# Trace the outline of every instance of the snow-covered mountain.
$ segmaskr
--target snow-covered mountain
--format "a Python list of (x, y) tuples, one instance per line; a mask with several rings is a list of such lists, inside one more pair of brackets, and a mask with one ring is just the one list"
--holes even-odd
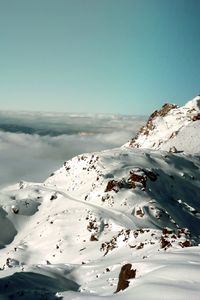
[(172, 104), (164, 104), (162, 108), (158, 111), (153, 112), (146, 124), (146, 125), (141, 128), (136, 137), (131, 140), (126, 146), (134, 147), (139, 148), (147, 148), (165, 150), (170, 150), (170, 148), (175, 147), (178, 151), (182, 151), (190, 153), (199, 153), (200, 145), (200, 122), (196, 122), (200, 119), (200, 96), (196, 96), (193, 100), (189, 101), (186, 105), (182, 107)]
[(20, 182), (1, 191), (0, 196), (0, 299), (89, 299), (94, 300), (103, 298), (108, 299), (199, 299), (200, 291), (200, 210), (200, 152), (198, 136), (200, 96), (180, 108), (173, 105), (164, 105), (160, 111), (154, 113), (135, 139), (120, 148), (80, 155), (66, 162), (43, 183), (34, 183)]

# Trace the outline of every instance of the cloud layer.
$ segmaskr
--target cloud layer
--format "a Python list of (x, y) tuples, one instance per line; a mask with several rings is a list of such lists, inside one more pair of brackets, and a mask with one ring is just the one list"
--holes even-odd
[(22, 113), (0, 112), (0, 164), (1, 168), (0, 177), (0, 187), (17, 182), (21, 180), (34, 181), (43, 181), (53, 171), (61, 166), (64, 161), (69, 159), (78, 154), (102, 150), (120, 146), (126, 142), (135, 135), (137, 131), (145, 121), (145, 117), (106, 115), (90, 115), (68, 114), (36, 113), (20, 112)]

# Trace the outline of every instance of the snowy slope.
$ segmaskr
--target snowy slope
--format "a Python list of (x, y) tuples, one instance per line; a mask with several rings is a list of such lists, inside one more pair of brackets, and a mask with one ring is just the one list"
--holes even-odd
[[(31, 183), (23, 182), (0, 191), (0, 299), (102, 299), (194, 299), (199, 299), (200, 291), (200, 200), (200, 156), (197, 149), (191, 153), (171, 153), (166, 151), (129, 147), (125, 147), (89, 154), (80, 155), (66, 162), (43, 183)], [(198, 124), (198, 120), (193, 123), (189, 120), (177, 137), (186, 145), (181, 138), (185, 130), (194, 124)], [(195, 115), (199, 101), (194, 101), (181, 110), (186, 111), (190, 105), (195, 106)], [(174, 108), (168, 113), (176, 119), (174, 111), (179, 108)], [(182, 120), (185, 125), (186, 115), (182, 114)], [(124, 284), (127, 288), (116, 293)], [(129, 272), (121, 271), (130, 266)], [(179, 125), (171, 124), (177, 129), (181, 124), (181, 120)], [(119, 272), (121, 278), (118, 284)]]
[(198, 153), (200, 148), (200, 122), (198, 122), (200, 119), (200, 96), (196, 96), (193, 100), (190, 100), (186, 105), (182, 107), (178, 107), (172, 104), (164, 104), (160, 111), (155, 111), (150, 117), (146, 125), (142, 127), (137, 136), (133, 139), (127, 144), (125, 146), (140, 148), (147, 148), (165, 150), (169, 150), (170, 148), (175, 146), (178, 151), (183, 151), (189, 153)]

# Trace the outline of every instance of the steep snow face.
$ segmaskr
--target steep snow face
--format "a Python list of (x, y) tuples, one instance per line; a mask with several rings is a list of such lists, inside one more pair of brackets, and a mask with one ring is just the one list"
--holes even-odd
[(182, 107), (178, 107), (175, 105), (170, 104), (166, 104), (162, 107), (160, 111), (155, 111), (150, 117), (146, 125), (142, 127), (137, 136), (124, 146), (126, 147), (147, 148), (153, 149), (168, 150), (174, 146), (178, 151), (182, 151), (190, 153), (198, 153), (200, 148), (200, 126), (199, 122), (200, 118), (200, 96), (196, 96), (193, 100), (189, 101), (186, 105)]
[[(97, 153), (80, 155), (65, 163), (60, 169), (56, 171), (42, 184), (35, 184), (23, 182), (1, 191), (0, 203), (1, 207), (0, 220), (5, 229), (5, 234), (0, 234), (1, 243), (0, 258), (0, 295), (5, 299), (40, 299), (45, 297), (49, 299), (99, 299), (103, 297), (107, 299), (140, 299), (160, 299), (160, 292), (166, 295), (164, 299), (198, 299), (200, 290), (200, 253), (198, 244), (200, 243), (200, 204), (199, 200), (200, 188), (200, 161), (198, 156), (168, 153), (160, 151), (127, 148), (123, 149), (114, 149)], [(128, 288), (116, 294), (120, 269), (126, 264), (130, 264), (136, 278), (130, 276), (125, 284)]]

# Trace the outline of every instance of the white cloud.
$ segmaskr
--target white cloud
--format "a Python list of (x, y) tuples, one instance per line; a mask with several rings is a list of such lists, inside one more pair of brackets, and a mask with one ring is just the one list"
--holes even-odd
[[(27, 114), (23, 113), (16, 115), (0, 112), (0, 129), (2, 124), (12, 125), (11, 131), (15, 131), (15, 125), (21, 126), (21, 133), (5, 131), (0, 131), (0, 163), (1, 167), (0, 178), (0, 187), (22, 180), (33, 181), (41, 181), (46, 179), (52, 171), (60, 167), (63, 162), (78, 154), (86, 152), (91, 152), (120, 146), (125, 143), (129, 139), (134, 136), (139, 127), (143, 124), (144, 118), (128, 116), (98, 115), (94, 116), (84, 115), (72, 115), (65, 114), (55, 115), (41, 114), (38, 119), (38, 114), (32, 113)], [(32, 128), (35, 134), (31, 134), (23, 133), (27, 127)], [(43, 135), (46, 131), (50, 135)], [(70, 134), (61, 134), (67, 132)]]

